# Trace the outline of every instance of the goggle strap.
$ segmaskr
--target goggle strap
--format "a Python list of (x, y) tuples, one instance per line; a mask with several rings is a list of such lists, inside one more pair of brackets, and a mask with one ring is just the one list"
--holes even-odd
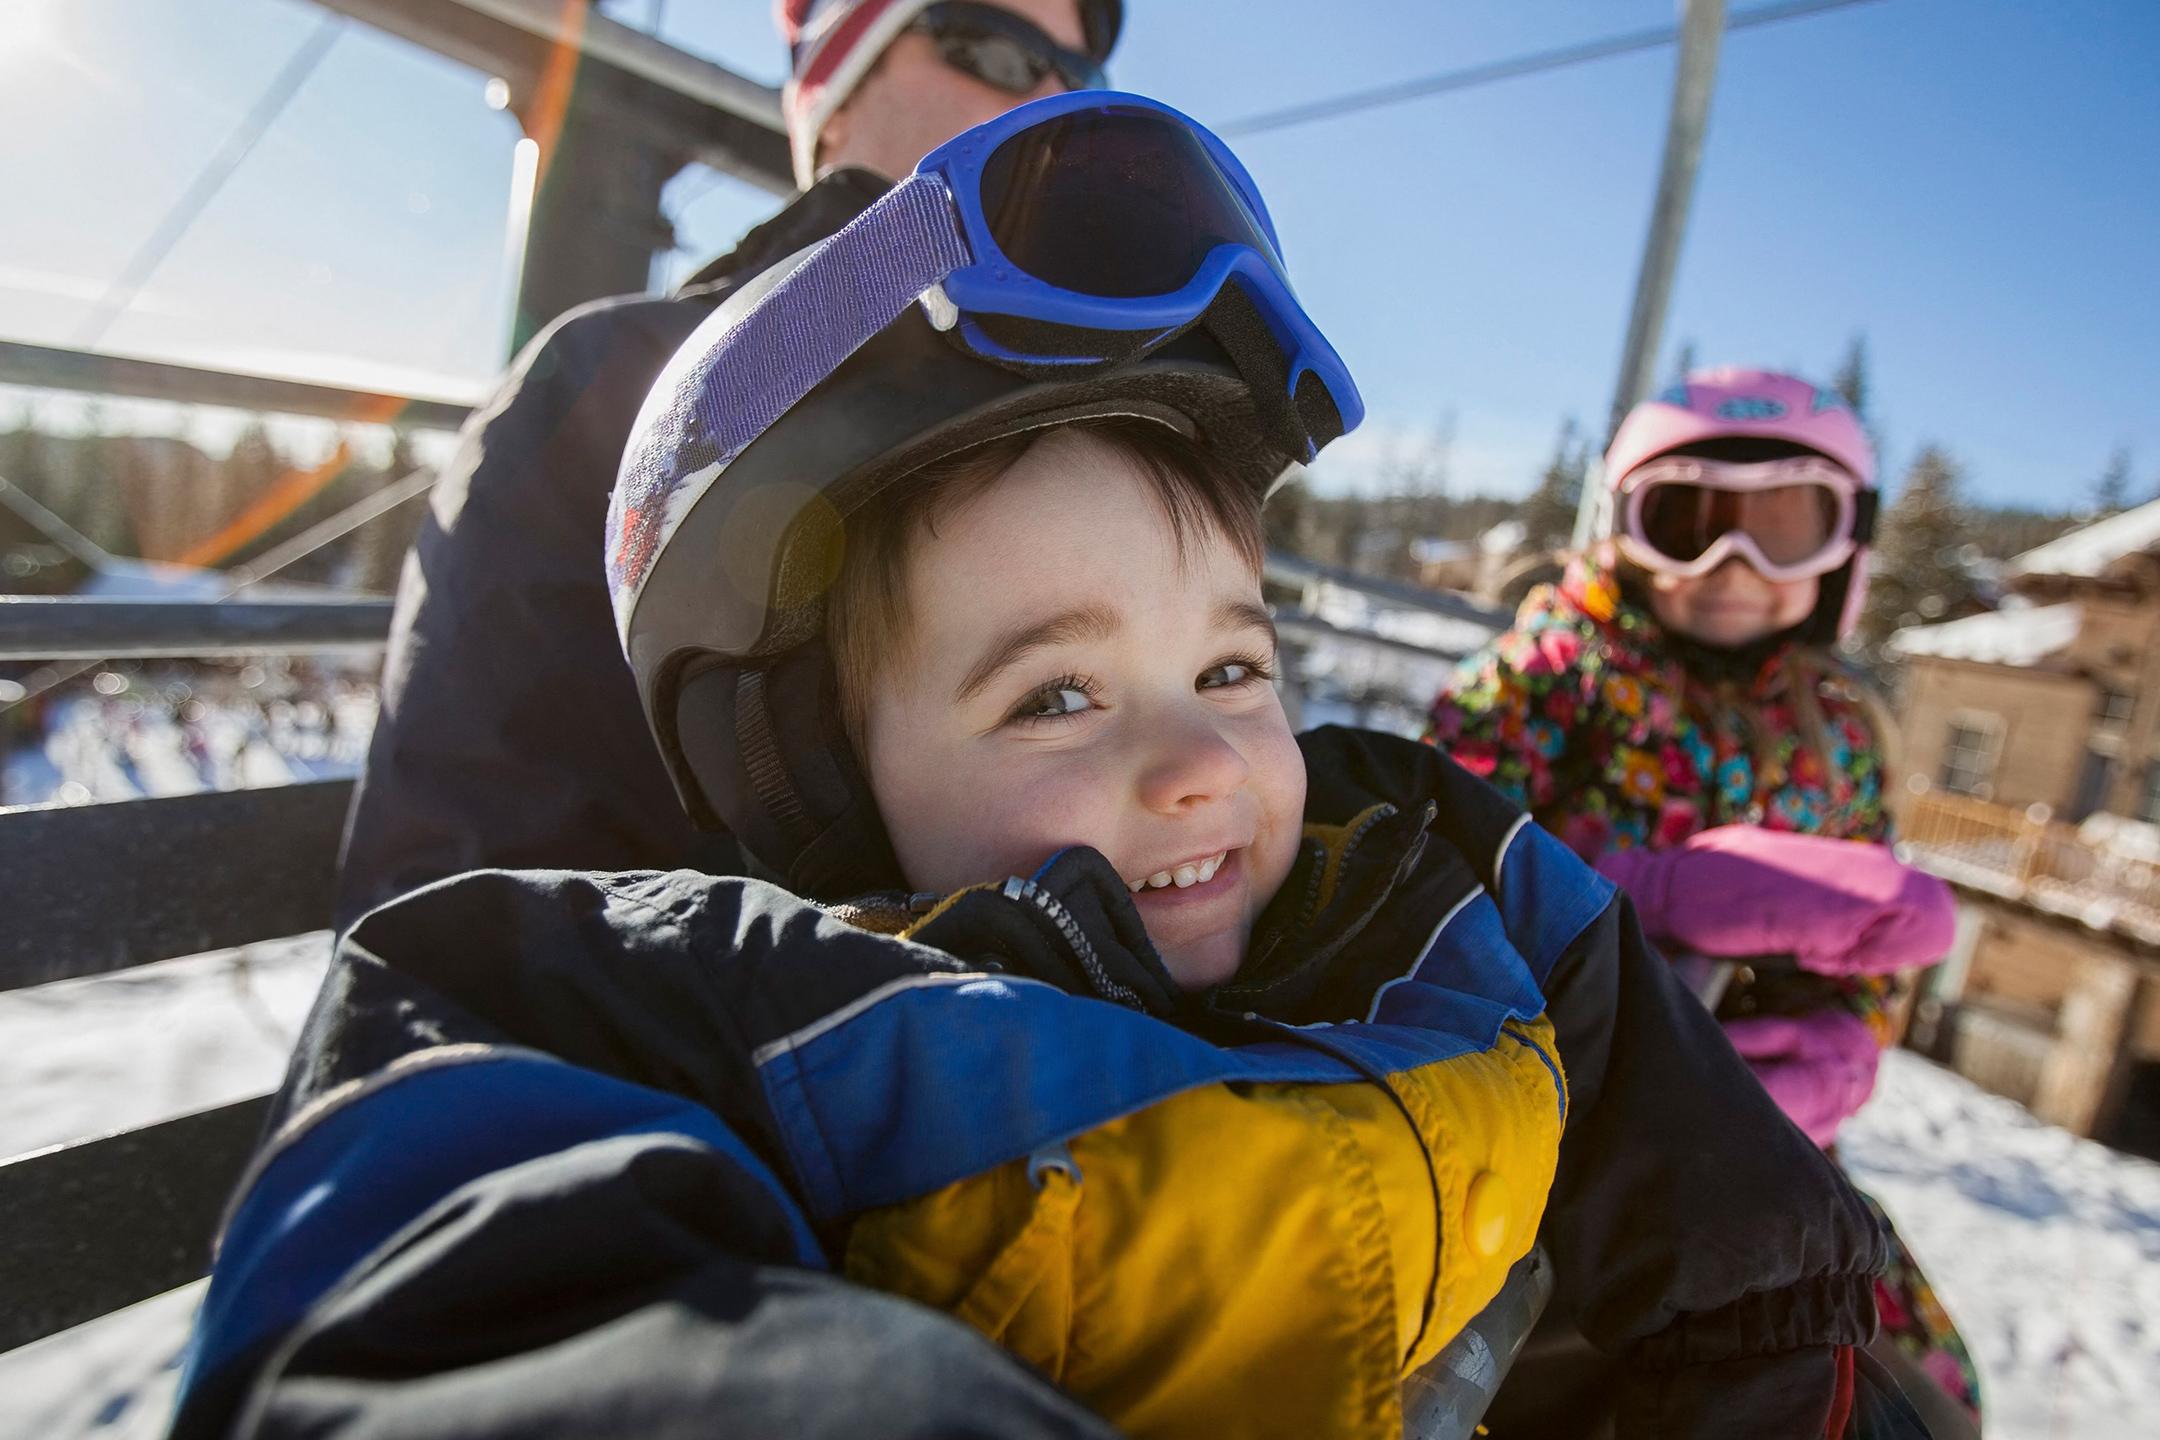
[(659, 450), (628, 457), (612, 503), (622, 511), (617, 545), (607, 559), (619, 608), (633, 602), (658, 551), (669, 514), (681, 515), (718, 472), (934, 285), (972, 260), (952, 198), (940, 175), (920, 172), (903, 181), (824, 243), (767, 293), (694, 365), (677, 378), (667, 404), (673, 415), (647, 432), (683, 435), (691, 422), (707, 442), (702, 465), (686, 474), (673, 454)]
[[(1131, 362), (1179, 334), (1189, 326), (1153, 333), (1128, 330), (1105, 330), (1014, 315), (972, 315), (968, 321), (1002, 353), (979, 353), (981, 357), (1028, 378), (1052, 378), (1071, 373), (1077, 364), (1089, 366)], [(1036, 358), (1047, 355), (1071, 356), (1053, 360)]]
[(1230, 354), (1256, 395), (1278, 399), (1280, 406), (1269, 406), (1262, 419), (1276, 428), (1275, 440), (1290, 454), (1309, 464), (1319, 449), (1345, 433), (1340, 412), (1316, 378), (1310, 389), (1301, 383), (1297, 394), (1291, 394), (1289, 371), (1281, 343), (1245, 289), (1234, 279), (1225, 283), (1203, 316), (1204, 324)]
[(1872, 489), (1860, 490), (1854, 497), (1851, 537), (1856, 546), (1866, 546), (1873, 540), (1880, 502), (1880, 493)]
[[(720, 446), (724, 466), (931, 287), (971, 260), (945, 181), (935, 174), (917, 174), (896, 186), (826, 242), (760, 300), (727, 336), (707, 349), (712, 361), (683, 386), (696, 394), (702, 430)], [(723, 378), (713, 374), (724, 359), (729, 373)]]

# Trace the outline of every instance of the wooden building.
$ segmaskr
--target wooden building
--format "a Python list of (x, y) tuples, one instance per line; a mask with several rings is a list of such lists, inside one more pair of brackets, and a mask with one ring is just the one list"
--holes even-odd
[(1998, 611), (1898, 632), (1890, 646), (1906, 665), (1900, 710), (1905, 771), (1945, 790), (2019, 808), (2037, 803), (2073, 823), (2099, 812), (2160, 822), (2160, 500), (2063, 536), (2012, 560), (2006, 580), (2010, 592)]
[(2160, 1153), (2160, 501), (2070, 533), (2011, 561), (2006, 601), (1998, 611), (1899, 632), (1891, 643), (1907, 667), (1899, 715), (1906, 790), (1899, 798), (1900, 833), (1913, 858), (1960, 888), (1959, 945), (1928, 983), (1913, 1040), (1988, 1088), (2022, 1101), (2047, 1121), (2150, 1153)]

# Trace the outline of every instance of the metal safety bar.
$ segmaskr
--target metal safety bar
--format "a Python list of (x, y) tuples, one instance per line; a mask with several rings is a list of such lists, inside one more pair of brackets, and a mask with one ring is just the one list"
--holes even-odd
[(422, 429), (455, 430), (461, 426), (473, 407), (462, 400), (419, 397), (284, 378), (215, 370), (152, 359), (0, 340), (0, 383), (75, 392), (328, 418), (344, 421), (406, 425)]
[(288, 601), (136, 601), (0, 596), (0, 661), (90, 660), (229, 656), (247, 654), (377, 650), (385, 644), (394, 605), (388, 600)]

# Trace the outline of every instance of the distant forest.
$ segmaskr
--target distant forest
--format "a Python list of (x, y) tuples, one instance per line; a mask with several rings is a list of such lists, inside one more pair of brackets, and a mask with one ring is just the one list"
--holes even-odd
[[(369, 442), (347, 437), (323, 463), (302, 463), (283, 453), (261, 420), (246, 425), (227, 454), (216, 458), (187, 438), (106, 433), (95, 423), (63, 434), (39, 427), (25, 410), (0, 435), (0, 479), (99, 549), (114, 556), (224, 570), (248, 565), (420, 469), (408, 436), (399, 430)], [(276, 571), (278, 580), (384, 593), (395, 590), (400, 565), (426, 511), (420, 496), (314, 548)], [(11, 545), (0, 592), (40, 592), (38, 547)]]
[[(244, 428), (227, 454), (216, 458), (185, 438), (102, 433), (94, 417), (76, 433), (40, 429), (25, 408), (0, 435), (0, 478), (100, 548), (114, 555), (225, 570), (248, 566), (419, 470), (408, 435), (378, 430), (370, 441), (347, 438), (323, 464), (302, 464), (283, 454), (260, 419)], [(1266, 511), (1270, 543), (1315, 560), (1388, 579), (1469, 589), (1504, 605), (1553, 571), (1553, 556), (1567, 544), (1592, 454), (1591, 442), (1571, 420), (1562, 425), (1551, 457), (1523, 496), (1456, 494), (1449, 482), (1445, 440), (1400, 448), (1361, 477), (1356, 494), (1319, 494), (1302, 478), (1279, 490)], [(2003, 561), (2131, 503), (2131, 455), (2119, 450), (2090, 485), (2064, 490), (2074, 509), (2055, 512), (1977, 504), (1963, 497), (1961, 470), (1949, 451), (1931, 444), (1900, 476), (1887, 477), (1889, 501), (1877, 528), (1874, 594), (1864, 629), (1873, 646), (1899, 626), (1953, 617), (1989, 605)], [(387, 594), (395, 589), (402, 559), (424, 518), (425, 496), (418, 496), (279, 567), (278, 579)], [(1868, 423), (1870, 384), (1865, 339), (1855, 339), (1833, 381)], [(0, 591), (37, 591), (39, 560), (29, 549), (10, 550)]]

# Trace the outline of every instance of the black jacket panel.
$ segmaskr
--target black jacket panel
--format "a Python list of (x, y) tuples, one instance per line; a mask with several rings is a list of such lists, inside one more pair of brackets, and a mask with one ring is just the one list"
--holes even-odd
[(734, 874), (740, 863), (731, 841), (693, 829), (657, 754), (614, 629), (602, 563), (606, 507), (629, 430), (658, 371), (734, 284), (844, 225), (883, 192), (885, 182), (863, 171), (842, 171), (821, 181), (670, 299), (628, 298), (596, 302), (565, 315), (527, 346), (493, 399), (469, 421), (402, 576), (383, 680), (383, 706), (347, 829), (335, 919), (341, 930), (382, 901), (436, 879), (480, 868), (675, 869)]

